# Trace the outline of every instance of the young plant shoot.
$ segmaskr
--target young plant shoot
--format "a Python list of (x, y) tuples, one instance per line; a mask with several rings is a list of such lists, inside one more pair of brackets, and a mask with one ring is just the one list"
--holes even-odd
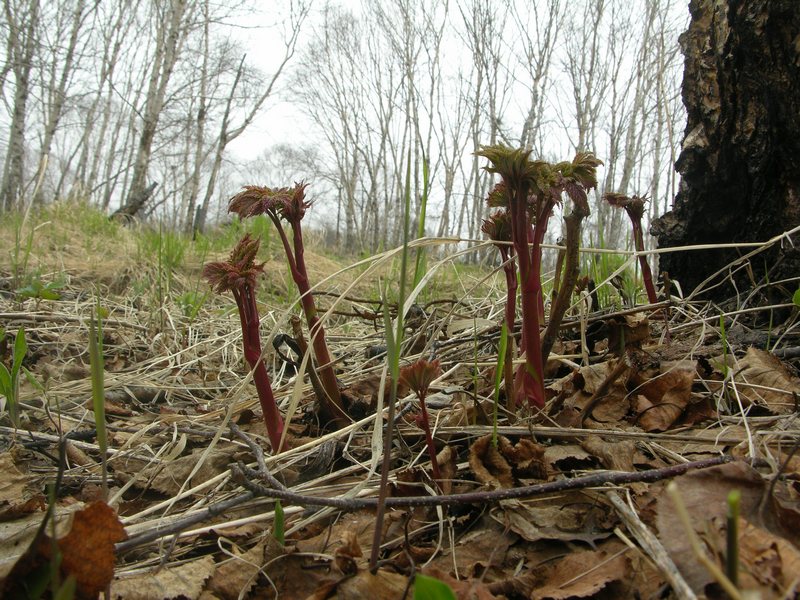
[[(515, 326), (516, 310), (516, 296), (518, 287), (516, 268), (514, 261), (514, 249), (512, 245), (510, 216), (507, 210), (502, 209), (495, 212), (487, 219), (483, 221), (482, 230), (494, 243), (500, 253), (507, 289), (504, 323), (505, 329), (510, 339), (505, 348), (505, 354), (503, 358), (506, 400), (507, 406), (511, 409), (514, 403), (513, 384), (513, 334)], [(495, 205), (495, 198), (504, 198), (505, 193), (504, 186), (500, 182), (486, 199), (490, 207)]]
[(432, 467), (433, 476), (436, 481), (441, 481), (441, 474), (436, 456), (436, 451), (432, 436), (426, 405), (426, 399), (431, 382), (441, 374), (440, 364), (438, 360), (429, 361), (421, 359), (400, 370), (400, 381), (409, 387), (418, 397), (421, 411), (417, 421), (425, 433), (426, 443)]
[[(580, 212), (588, 214), (586, 191), (596, 186), (596, 167), (602, 163), (591, 154), (579, 152), (572, 162), (563, 162), (553, 165), (546, 162), (529, 160), (530, 150), (509, 148), (503, 145), (482, 146), (475, 154), (487, 158), (491, 163), (485, 170), (500, 175), (504, 187), (504, 206), (510, 216), (512, 241), (517, 258), (521, 291), (522, 329), (520, 349), (525, 361), (517, 370), (514, 383), (514, 393), (517, 403), (526, 398), (531, 406), (542, 408), (545, 402), (542, 347), (540, 340), (540, 331), (544, 318), (544, 303), (541, 278), (542, 248), (548, 223), (556, 203), (561, 201), (562, 194), (566, 192)], [(492, 199), (493, 204), (503, 202), (501, 195)]]
[(205, 265), (203, 275), (209, 282), (214, 290), (220, 294), (231, 290), (237, 304), (243, 335), (243, 345), (245, 358), (253, 371), (253, 375), (270, 441), (275, 453), (280, 452), (284, 424), (275, 400), (266, 368), (261, 358), (262, 353), (259, 330), (259, 319), (255, 292), (257, 275), (263, 271), (263, 265), (255, 262), (260, 242), (246, 234), (235, 246), (227, 262), (212, 262)]
[(643, 238), (642, 219), (644, 215), (644, 208), (647, 200), (646, 197), (640, 197), (635, 195), (631, 197), (616, 193), (606, 193), (603, 198), (612, 206), (624, 208), (632, 223), (634, 243), (636, 249), (639, 254), (639, 260), (642, 271), (642, 275), (649, 302), (651, 304), (656, 304), (658, 300), (649, 264), (646, 255), (640, 253), (645, 251)]
[[(273, 188), (254, 186), (245, 186), (243, 191), (233, 197), (229, 205), (229, 212), (237, 213), (242, 218), (265, 214), (270, 218), (277, 230), (283, 246), (292, 276), (300, 294), (300, 299), (311, 338), (314, 356), (319, 367), (319, 374), (326, 397), (320, 399), (320, 416), (324, 424), (343, 426), (349, 423), (343, 404), (326, 339), (323, 325), (319, 318), (311, 288), (304, 258), (304, 247), (301, 223), (307, 209), (312, 204), (305, 200), (306, 183), (296, 183), (293, 188)], [(283, 219), (290, 225), (292, 232), (291, 243), (282, 223)]]

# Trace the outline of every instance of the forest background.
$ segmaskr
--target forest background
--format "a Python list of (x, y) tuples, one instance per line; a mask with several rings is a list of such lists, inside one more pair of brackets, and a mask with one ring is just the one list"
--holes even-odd
[(424, 162), (428, 161), (431, 189), (426, 222), (427, 234), (477, 239), (487, 210), (483, 200), (493, 181), (473, 152), (481, 143), (532, 148), (532, 156), (554, 161), (571, 159), (577, 151), (591, 151), (604, 161), (584, 243), (621, 248), (629, 243), (621, 213), (599, 201), (605, 191), (649, 196), (647, 221), (670, 209), (679, 182), (674, 167), (686, 118), (679, 91), (683, 67), (678, 38), (690, 16), (683, 0), (403, 0), (326, 3), (295, 0), (232, 3), (207, 0), (5, 0), (0, 24), (2, 104), (0, 111), (0, 154), (3, 158), (0, 204), (2, 210), (72, 198), (187, 232), (224, 219), (226, 200), (245, 184), (282, 186), (306, 179), (317, 206), (311, 216), (328, 243), (349, 254), (373, 253), (400, 243), (402, 184), (410, 151), (418, 215)]

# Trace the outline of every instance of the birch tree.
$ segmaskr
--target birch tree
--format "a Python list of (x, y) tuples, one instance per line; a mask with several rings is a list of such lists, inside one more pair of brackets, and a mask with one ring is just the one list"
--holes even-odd
[[(5, 210), (17, 206), (22, 196), (25, 174), (25, 156), (26, 120), (28, 116), (28, 102), (31, 89), (30, 77), (35, 53), (38, 45), (40, 6), (39, 0), (21, 0), (15, 3), (11, 0), (5, 0), (3, 4), (4, 15), (7, 23), (7, 59), (9, 66), (3, 79), (8, 80), (7, 73), (13, 75), (13, 96), (8, 100), (11, 106), (11, 115), (6, 154), (0, 186), (0, 209)], [(7, 86), (3, 85), (4, 97)]]

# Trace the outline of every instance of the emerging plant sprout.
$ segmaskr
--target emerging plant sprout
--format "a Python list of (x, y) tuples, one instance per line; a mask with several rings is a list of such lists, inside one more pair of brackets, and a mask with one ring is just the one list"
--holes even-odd
[(431, 433), (426, 403), (426, 399), (431, 382), (441, 374), (440, 364), (438, 360), (429, 361), (422, 359), (400, 370), (400, 382), (408, 386), (417, 396), (420, 403), (421, 413), (417, 420), (419, 425), (425, 433), (426, 443), (432, 466), (433, 477), (437, 481), (441, 481), (441, 474), (437, 460), (435, 447)]
[[(629, 197), (623, 194), (615, 193), (606, 193), (603, 198), (612, 206), (620, 208), (624, 208), (630, 219), (632, 224), (634, 242), (637, 252), (641, 253), (645, 251), (643, 239), (642, 220), (644, 214), (644, 209), (647, 198), (636, 196)], [(644, 254), (639, 254), (639, 260), (642, 271), (642, 275), (649, 303), (654, 304), (658, 302), (658, 299), (653, 281), (652, 274), (647, 258)]]
[[(327, 344), (324, 329), (318, 315), (307, 272), (304, 256), (304, 247), (301, 224), (307, 208), (312, 204), (305, 200), (306, 183), (300, 181), (292, 188), (273, 188), (254, 186), (245, 186), (243, 190), (232, 198), (229, 205), (229, 212), (235, 212), (242, 218), (265, 214), (270, 218), (277, 230), (283, 246), (292, 276), (300, 294), (300, 299), (311, 338), (316, 362), (319, 367), (319, 375), (326, 397), (320, 398), (321, 416), (324, 424), (333, 423), (341, 427), (349, 422), (343, 404)], [(290, 225), (292, 232), (292, 241), (290, 242), (281, 220), (285, 220)]]
[(237, 303), (243, 335), (243, 345), (245, 358), (252, 370), (269, 438), (274, 451), (279, 453), (284, 424), (275, 400), (266, 368), (261, 358), (262, 351), (260, 341), (258, 312), (255, 292), (257, 275), (263, 271), (263, 265), (255, 262), (260, 242), (246, 234), (235, 246), (227, 262), (212, 262), (205, 265), (203, 275), (209, 282), (214, 290), (220, 294), (231, 290)]
[[(504, 208), (495, 212), (487, 219), (483, 221), (481, 230), (494, 242), (500, 253), (507, 287), (507, 292), (504, 319), (511, 343), (507, 343), (504, 361), (506, 400), (510, 409), (514, 402), (513, 391), (513, 334), (516, 316), (516, 307), (517, 281), (516, 266), (513, 260), (514, 252), (513, 246), (509, 244), (511, 240), (511, 225), (509, 213)], [(505, 194), (503, 184), (501, 183), (496, 186), (487, 199), (488, 205), (493, 206), (493, 199), (498, 194)]]
[[(530, 161), (530, 150), (514, 149), (502, 145), (482, 146), (475, 154), (487, 158), (491, 163), (486, 170), (501, 175), (504, 194), (490, 195), (490, 202), (504, 205), (510, 217), (512, 241), (517, 258), (521, 291), (522, 329), (520, 349), (525, 361), (517, 370), (514, 383), (515, 399), (527, 398), (530, 405), (542, 408), (545, 402), (542, 346), (540, 340), (540, 329), (544, 319), (544, 304), (541, 279), (542, 246), (549, 220), (556, 205), (565, 191), (572, 200), (579, 220), (589, 213), (586, 191), (596, 186), (596, 167), (603, 163), (589, 153), (578, 153), (572, 161), (552, 165), (544, 161)], [(561, 316), (566, 308), (557, 308)]]

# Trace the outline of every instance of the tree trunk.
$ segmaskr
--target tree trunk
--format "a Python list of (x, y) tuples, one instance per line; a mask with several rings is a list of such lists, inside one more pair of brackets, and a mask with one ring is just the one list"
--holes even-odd
[(25, 152), (26, 122), (30, 89), (30, 75), (37, 42), (37, 30), (39, 22), (39, 0), (33, 0), (28, 7), (27, 13), (5, 2), (4, 10), (8, 28), (8, 61), (12, 63), (12, 68), (15, 78), (12, 112), (7, 144), (7, 150), (0, 187), (0, 211), (14, 208), (22, 199), (25, 171)]
[[(133, 164), (133, 172), (125, 204), (119, 211), (134, 217), (150, 196), (147, 180), (153, 142), (164, 105), (168, 85), (180, 53), (181, 38), (185, 35), (184, 18), (187, 7), (187, 0), (167, 0), (164, 4), (165, 23), (160, 21), (156, 38), (148, 89), (142, 113), (141, 132)], [(130, 213), (134, 208), (136, 212)]]
[[(651, 229), (662, 247), (715, 243), (765, 241), (800, 224), (800, 48), (796, 32), (800, 31), (800, 2), (793, 0), (690, 0), (691, 24), (680, 40), (685, 57), (683, 99), (689, 116), (682, 151), (675, 166), (683, 178), (672, 210), (655, 221)], [(680, 282), (686, 294), (745, 251), (711, 250), (663, 254), (660, 267)], [(780, 244), (750, 262), (756, 282), (768, 275), (770, 282), (800, 273), (800, 236), (796, 235), (794, 244)], [(709, 290), (707, 296), (719, 299), (730, 296), (735, 290), (728, 284)], [(737, 283), (739, 292), (750, 283), (743, 270)]]

